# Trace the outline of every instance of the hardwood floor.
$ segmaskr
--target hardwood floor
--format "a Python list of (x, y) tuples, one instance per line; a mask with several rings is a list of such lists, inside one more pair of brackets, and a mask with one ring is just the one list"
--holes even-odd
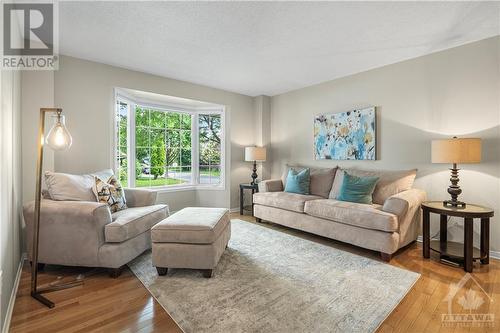
[[(65, 280), (74, 278), (79, 274), (85, 275), (85, 286), (47, 294), (50, 299), (56, 302), (55, 309), (49, 309), (29, 297), (30, 275), (29, 265), (25, 264), (22, 275), (11, 322), (11, 332), (161, 332), (182, 332), (173, 320), (154, 299), (127, 267), (118, 279), (111, 279), (105, 270), (99, 269), (48, 267), (39, 276), (40, 285), (52, 282), (58, 278)], [(402, 301), (381, 325), (377, 332), (500, 332), (500, 260), (490, 260), (490, 265), (482, 266), (475, 264), (473, 277), (486, 292), (493, 301), (489, 300), (471, 280), (465, 286), (473, 288), (483, 301), (475, 313), (491, 313), (495, 315), (493, 327), (442, 327), (441, 315), (448, 312), (448, 303), (444, 300), (449, 291), (450, 284), (459, 282), (463, 277), (465, 272), (460, 268), (449, 267), (440, 263), (436, 260), (423, 259), (421, 244), (414, 243), (393, 256), (389, 264), (420, 273), (421, 277)], [(378, 260), (380, 254), (331, 240), (267, 223), (260, 224), (340, 249)], [(237, 218), (256, 223), (252, 217), (233, 214), (231, 218)], [(456, 304), (452, 307), (454, 313), (468, 313)]]

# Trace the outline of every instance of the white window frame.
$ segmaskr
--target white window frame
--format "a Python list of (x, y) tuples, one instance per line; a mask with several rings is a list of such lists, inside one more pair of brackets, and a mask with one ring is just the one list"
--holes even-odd
[[(112, 148), (113, 169), (116, 175), (118, 168), (118, 162), (116, 157), (119, 149), (117, 139), (116, 106), (118, 100), (124, 101), (129, 105), (127, 117), (127, 150), (128, 182), (127, 187), (135, 188), (135, 128), (135, 110), (137, 106), (168, 112), (187, 113), (192, 115), (191, 132), (191, 184), (168, 185), (162, 186), (139, 187), (158, 191), (159, 192), (166, 192), (188, 190), (225, 190), (226, 176), (225, 168), (226, 156), (226, 128), (225, 107), (221, 105), (212, 107), (197, 107), (153, 101), (142, 99), (138, 99), (119, 89), (115, 89), (112, 117), (113, 121)], [(215, 114), (220, 115), (221, 121), (221, 148), (220, 171), (220, 184), (199, 184), (199, 137), (198, 114)]]

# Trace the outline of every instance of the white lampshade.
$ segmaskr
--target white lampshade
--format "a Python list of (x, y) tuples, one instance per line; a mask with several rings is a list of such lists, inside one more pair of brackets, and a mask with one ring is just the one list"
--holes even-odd
[(453, 139), (435, 140), (432, 141), (432, 163), (479, 163), (481, 160), (481, 139), (477, 138), (451, 138)]
[(266, 159), (266, 148), (262, 147), (246, 147), (245, 150), (245, 161), (265, 161)]

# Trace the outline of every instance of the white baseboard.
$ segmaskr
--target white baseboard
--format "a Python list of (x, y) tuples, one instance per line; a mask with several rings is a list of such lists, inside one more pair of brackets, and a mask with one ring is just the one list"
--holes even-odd
[(8, 305), (4, 322), (2, 329), (2, 333), (8, 333), (10, 326), (11, 319), (15, 303), (17, 293), (22, 273), (22, 270), (24, 262), (27, 257), (25, 253), (21, 254), (21, 258), (16, 276)]
[[(499, 259), (500, 261), (500, 251), (490, 251), (490, 258)], [(417, 238), (417, 242), (423, 242), (423, 238), (420, 234)]]

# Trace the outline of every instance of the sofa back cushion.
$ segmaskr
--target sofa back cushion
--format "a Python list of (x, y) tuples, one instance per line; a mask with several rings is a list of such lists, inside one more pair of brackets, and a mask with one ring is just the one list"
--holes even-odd
[(328, 198), (335, 199), (338, 197), (343, 182), (344, 174), (346, 171), (351, 175), (362, 177), (378, 177), (379, 179), (375, 187), (373, 194), (373, 203), (383, 205), (386, 199), (391, 196), (410, 189), (412, 188), (416, 175), (417, 169), (407, 170), (387, 171), (389, 170), (370, 170), (348, 169), (339, 169), (335, 177), (331, 191)]
[[(330, 192), (333, 184), (337, 169), (337, 167), (332, 168), (310, 168), (310, 194), (320, 196), (324, 198), (328, 198)], [(306, 169), (307, 167), (300, 166), (296, 165), (287, 165), (281, 178), (284, 187), (285, 186), (288, 173), (291, 168), (296, 171), (300, 171)]]
[(93, 174), (77, 175), (47, 171), (45, 173), (45, 183), (47, 187), (48, 198), (59, 201), (63, 200), (76, 201), (92, 201), (96, 203), (97, 199), (93, 191), (93, 188), (95, 183), (94, 176), (98, 177), (101, 179), (107, 179), (113, 175), (113, 171), (109, 169), (100, 171)]

